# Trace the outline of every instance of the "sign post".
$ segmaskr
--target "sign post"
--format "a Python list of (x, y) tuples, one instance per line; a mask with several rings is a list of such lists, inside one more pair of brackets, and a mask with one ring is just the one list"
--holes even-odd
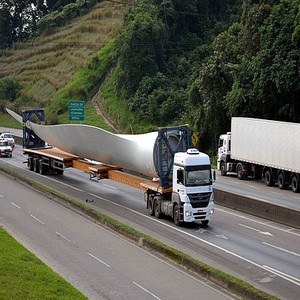
[(84, 101), (72, 100), (68, 102), (68, 113), (69, 121), (84, 121), (85, 102)]

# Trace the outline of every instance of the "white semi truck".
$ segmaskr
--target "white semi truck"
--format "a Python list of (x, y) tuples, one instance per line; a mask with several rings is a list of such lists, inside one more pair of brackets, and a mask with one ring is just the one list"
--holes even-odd
[(238, 179), (246, 179), (249, 177), (260, 179), (264, 179), (267, 186), (277, 185), (281, 189), (287, 189), (290, 185), (293, 192), (300, 192), (300, 157), (299, 153), (300, 145), (300, 124), (285, 122), (251, 118), (233, 117), (231, 121), (231, 132), (220, 135), (218, 147), (218, 154), (217, 167), (223, 177), (229, 172), (236, 172)]
[[(62, 174), (66, 168), (71, 167), (81, 170), (90, 174), (90, 178), (98, 180), (107, 179), (117, 181), (144, 190), (144, 198), (149, 214), (159, 218), (163, 215), (171, 217), (176, 225), (180, 225), (185, 222), (199, 221), (206, 225), (213, 219), (214, 209), (214, 202), (213, 183), (215, 176), (211, 169), (210, 159), (208, 155), (190, 147), (191, 139), (187, 126), (178, 126), (170, 128), (162, 128), (155, 132), (138, 135), (117, 135), (95, 127), (76, 124), (43, 126), (44, 116), (43, 110), (28, 110), (23, 112), (23, 151), (28, 157), (28, 166), (30, 170), (44, 174), (51, 172)], [(30, 119), (33, 114), (42, 124), (31, 123)], [(16, 119), (21, 120), (15, 113), (9, 111)], [(45, 141), (51, 145), (46, 145)]]

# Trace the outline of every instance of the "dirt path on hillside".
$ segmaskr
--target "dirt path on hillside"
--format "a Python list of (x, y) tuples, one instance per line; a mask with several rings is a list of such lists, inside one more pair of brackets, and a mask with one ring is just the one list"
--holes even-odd
[(119, 131), (115, 125), (106, 117), (101, 108), (99, 101), (99, 96), (100, 94), (99, 89), (98, 91), (92, 98), (92, 102), (94, 106), (97, 113), (104, 121), (115, 133), (119, 133)]

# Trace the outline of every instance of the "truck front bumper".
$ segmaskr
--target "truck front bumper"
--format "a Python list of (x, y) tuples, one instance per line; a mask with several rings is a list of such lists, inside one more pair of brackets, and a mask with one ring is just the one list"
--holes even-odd
[(193, 208), (190, 203), (185, 203), (183, 207), (183, 220), (184, 222), (203, 221), (209, 221), (213, 219), (214, 217), (214, 202), (210, 201), (207, 207), (203, 208)]

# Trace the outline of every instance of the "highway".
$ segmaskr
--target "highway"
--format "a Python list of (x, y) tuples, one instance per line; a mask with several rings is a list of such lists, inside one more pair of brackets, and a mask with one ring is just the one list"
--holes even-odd
[[(43, 176), (28, 171), (18, 145), (12, 159), (2, 158), (0, 164), (27, 176), (83, 202), (87, 199), (92, 200), (88, 205), (130, 226), (194, 257), (210, 265), (244, 280), (257, 287), (282, 299), (298, 299), (298, 295), (300, 283), (300, 255), (299, 251), (300, 239), (300, 231), (293, 228), (281, 225), (222, 207), (217, 205), (215, 219), (208, 227), (204, 228), (199, 224), (187, 225), (181, 228), (175, 227), (170, 220), (166, 219), (159, 220), (149, 216), (144, 204), (142, 192), (108, 180), (104, 180), (98, 183), (90, 180), (88, 175), (76, 170), (68, 169), (64, 175), (58, 176), (51, 175)], [(263, 184), (247, 181), (249, 185), (247, 193), (255, 191), (256, 196), (268, 201), (269, 193), (263, 191)], [(291, 202), (296, 202), (292, 198), (298, 195), (288, 191), (280, 191), (274, 188), (276, 192), (284, 192), (291, 197)], [(240, 193), (243, 186), (232, 183)], [(251, 188), (257, 184), (259, 185), (259, 189)], [(240, 182), (234, 177), (232, 181)], [(229, 176), (224, 180), (231, 180)]]
[(197, 299), (200, 293), (204, 299), (215, 299), (226, 300), (234, 298), (210, 283), (202, 281), (173, 265), (149, 253), (111, 232), (106, 230), (78, 214), (48, 199), (40, 194), (0, 174), (0, 199), (1, 203), (0, 222), (14, 237), (56, 271), (91, 299), (185, 299), (187, 290), (192, 299)]

